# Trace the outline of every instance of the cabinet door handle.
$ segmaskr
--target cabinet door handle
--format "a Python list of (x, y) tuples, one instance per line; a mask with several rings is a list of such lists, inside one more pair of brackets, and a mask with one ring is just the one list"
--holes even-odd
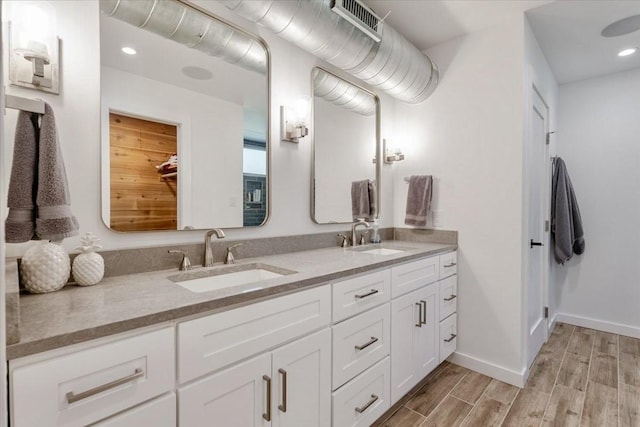
[(287, 372), (283, 369), (281, 368), (277, 371), (281, 374), (282, 378), (282, 404), (278, 406), (278, 409), (284, 413), (288, 412), (287, 411)]
[(458, 296), (451, 294), (453, 295), (449, 295), (451, 296), (447, 298), (443, 298), (445, 299), (443, 300), (448, 302), (453, 300)]
[(267, 375), (263, 375), (263, 379), (266, 383), (266, 413), (263, 413), (262, 417), (267, 421), (271, 421), (271, 378)]
[(449, 339), (444, 339), (444, 343), (445, 342), (449, 343), (450, 342), (454, 339), (455, 339), (457, 335), (455, 334), (451, 334)]
[(421, 313), (422, 316), (421, 321), (422, 324), (426, 324), (426, 315), (427, 313), (426, 302), (425, 300), (421, 300), (420, 302), (422, 306)]
[(356, 406), (355, 411), (359, 413), (363, 413), (365, 411), (379, 399), (379, 397), (373, 394), (372, 393), (371, 398), (363, 407), (357, 407)]
[(355, 349), (360, 350), (362, 350), (377, 342), (378, 340), (379, 339), (375, 337), (371, 337), (370, 341), (362, 345), (357, 345), (356, 344)]
[(365, 298), (378, 293), (379, 291), (376, 289), (371, 289), (370, 292), (360, 295), (356, 294), (355, 297), (356, 299), (360, 299)]
[(419, 307), (418, 322), (414, 325), (417, 327), (422, 327), (422, 304), (418, 302), (416, 302), (415, 305)]
[(134, 373), (127, 376), (102, 385), (96, 387), (86, 391), (76, 394), (72, 391), (66, 393), (66, 398), (69, 404), (82, 400), (100, 393), (135, 380), (139, 378), (144, 377), (144, 373), (141, 368), (136, 368)]
[(453, 262), (449, 263), (451, 264), (444, 265), (445, 268), (448, 268), (453, 267), (457, 265), (457, 263)]

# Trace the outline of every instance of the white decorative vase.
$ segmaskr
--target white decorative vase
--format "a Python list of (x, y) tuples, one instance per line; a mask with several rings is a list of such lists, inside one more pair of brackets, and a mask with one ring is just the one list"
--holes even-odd
[(32, 293), (44, 293), (56, 291), (62, 288), (68, 281), (70, 274), (70, 261), (69, 256), (60, 244), (48, 242), (46, 243), (40, 243), (28, 249), (24, 255), (21, 262), (21, 273), (24, 285), (27, 290)]
[(94, 251), (102, 247), (97, 244), (100, 240), (93, 233), (89, 232), (81, 239), (82, 246), (78, 248), (82, 253), (75, 257), (73, 264), (73, 276), (78, 285), (83, 286), (89, 286), (94, 285), (100, 282), (104, 275), (104, 260), (102, 256)]

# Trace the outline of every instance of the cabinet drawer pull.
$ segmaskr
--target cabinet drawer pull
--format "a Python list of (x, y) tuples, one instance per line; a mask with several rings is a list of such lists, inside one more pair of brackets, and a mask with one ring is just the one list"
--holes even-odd
[(418, 302), (416, 302), (415, 305), (419, 307), (418, 322), (414, 325), (417, 327), (422, 327), (422, 304)]
[(271, 421), (271, 378), (267, 375), (263, 375), (263, 379), (266, 383), (266, 413), (263, 413), (262, 417), (267, 421)]
[(425, 300), (421, 300), (420, 302), (422, 305), (421, 316), (422, 314), (421, 322), (422, 324), (426, 324), (426, 315), (427, 313), (426, 302)]
[(455, 334), (451, 334), (449, 339), (444, 339), (444, 343), (445, 342), (449, 343), (450, 342), (454, 339), (455, 339), (457, 335)]
[(144, 377), (144, 373), (141, 368), (136, 368), (134, 373), (122, 378), (113, 381), (106, 384), (101, 385), (89, 390), (76, 394), (71, 391), (66, 394), (66, 398), (69, 404), (71, 404), (95, 395), (108, 390), (135, 380), (139, 378)]
[(376, 289), (371, 289), (368, 293), (360, 295), (356, 294), (355, 297), (356, 299), (360, 299), (365, 298), (372, 295), (377, 294), (379, 291)]
[(444, 265), (445, 268), (448, 268), (453, 267), (457, 265), (457, 263), (453, 262), (449, 263), (451, 264)]
[(356, 406), (355, 411), (359, 413), (363, 413), (365, 411), (379, 399), (379, 397), (373, 394), (372, 393), (371, 398), (363, 407), (357, 407)]
[(443, 300), (448, 302), (454, 300), (457, 296), (452, 294), (450, 297), (446, 298), (443, 298), (445, 299)]
[(278, 409), (284, 413), (288, 412), (287, 411), (287, 373), (284, 369), (280, 368), (278, 371), (282, 376), (282, 404), (278, 406)]
[(371, 337), (370, 341), (362, 345), (357, 345), (356, 344), (355, 349), (360, 350), (362, 350), (377, 342), (378, 340), (379, 339), (375, 337)]

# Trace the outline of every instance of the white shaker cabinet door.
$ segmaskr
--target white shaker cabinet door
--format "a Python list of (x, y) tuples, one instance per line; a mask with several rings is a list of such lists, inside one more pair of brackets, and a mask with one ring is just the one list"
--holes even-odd
[(271, 354), (267, 353), (239, 364), (181, 388), (178, 392), (178, 402), (179, 426), (184, 427), (226, 426), (231, 427), (266, 427), (271, 424), (267, 419), (270, 414), (268, 398), (271, 379)]
[(275, 350), (272, 354), (272, 373), (273, 377), (272, 404), (272, 427), (322, 427), (329, 426), (331, 421), (331, 329), (326, 329)]
[(418, 334), (416, 332), (420, 325), (419, 297), (416, 291), (391, 301), (391, 406), (411, 389), (418, 381), (416, 370)]
[(417, 292), (418, 300), (420, 304), (422, 318), (420, 327), (414, 329), (418, 336), (415, 341), (417, 346), (417, 359), (416, 361), (417, 377), (419, 381), (436, 368), (440, 361), (439, 359), (440, 348), (438, 339), (439, 329), (439, 284), (435, 283), (422, 289)]

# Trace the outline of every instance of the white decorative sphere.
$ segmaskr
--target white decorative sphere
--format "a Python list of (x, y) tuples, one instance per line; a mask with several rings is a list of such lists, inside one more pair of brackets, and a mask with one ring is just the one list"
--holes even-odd
[(73, 276), (78, 285), (83, 286), (89, 286), (94, 285), (100, 282), (104, 275), (104, 259), (100, 254), (93, 252), (86, 252), (88, 253), (83, 253), (76, 256), (73, 262)]
[(67, 253), (59, 244), (47, 242), (39, 244), (28, 249), (24, 255), (21, 262), (21, 273), (25, 288), (32, 293), (43, 293), (56, 291), (62, 288), (68, 281), (70, 274), (70, 260)]

